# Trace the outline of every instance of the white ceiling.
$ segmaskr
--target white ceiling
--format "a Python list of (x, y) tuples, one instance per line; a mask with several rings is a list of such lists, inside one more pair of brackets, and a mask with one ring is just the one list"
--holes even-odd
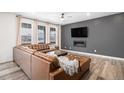
[(63, 25), (73, 23), (87, 20), (101, 17), (115, 14), (120, 13), (118, 12), (64, 12), (64, 17), (64, 21), (62, 21), (60, 20), (61, 16), (61, 15), (63, 12), (16, 12), (16, 15), (20, 15), (24, 17), (35, 19), (37, 19), (43, 21), (52, 23), (56, 24), (60, 24)]

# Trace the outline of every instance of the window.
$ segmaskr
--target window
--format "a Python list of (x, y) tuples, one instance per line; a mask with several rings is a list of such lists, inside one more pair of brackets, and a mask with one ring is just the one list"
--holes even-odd
[(50, 43), (51, 43), (55, 44), (56, 42), (56, 28), (50, 27)]
[(22, 23), (21, 26), (21, 42), (22, 44), (26, 44), (31, 43), (31, 38), (32, 28), (31, 24), (26, 23)]
[(41, 43), (45, 43), (45, 26), (42, 26), (38, 25), (38, 42)]

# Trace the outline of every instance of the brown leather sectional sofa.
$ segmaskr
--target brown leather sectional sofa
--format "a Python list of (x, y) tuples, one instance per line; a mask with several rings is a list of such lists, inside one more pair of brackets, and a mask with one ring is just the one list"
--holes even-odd
[(57, 49), (51, 49), (49, 46), (49, 44), (35, 44), (33, 45), (19, 46), (15, 47), (13, 53), (14, 51), (14, 60), (22, 69), (27, 75), (30, 79), (35, 80), (71, 80), (80, 79), (83, 74), (89, 69), (90, 65), (90, 63), (91, 59), (87, 57), (79, 56), (77, 56), (73, 54), (65, 55), (70, 59), (78, 59), (80, 63), (79, 72), (78, 74), (75, 74), (72, 76), (67, 75), (63, 69), (58, 65), (58, 61), (56, 57), (53, 57), (46, 54), (47, 52), (52, 51)]

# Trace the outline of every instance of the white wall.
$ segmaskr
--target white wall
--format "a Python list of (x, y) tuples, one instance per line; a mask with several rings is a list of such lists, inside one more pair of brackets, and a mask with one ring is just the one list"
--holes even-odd
[(0, 63), (5, 62), (12, 61), (13, 59), (13, 48), (16, 44), (16, 15), (8, 13), (0, 13)]
[[(13, 47), (17, 46), (16, 45), (16, 30), (17, 28), (16, 23), (17, 25), (16, 20), (16, 15), (11, 13), (2, 13), (1, 11), (0, 16), (0, 63), (11, 61), (13, 61)], [(57, 45), (60, 45), (60, 41), (59, 39), (60, 33), (60, 31), (61, 33), (60, 28), (58, 28), (57, 37)], [(58, 27), (56, 26), (51, 24), (47, 27), (52, 26)], [(47, 39), (47, 44), (49, 41), (49, 39)], [(47, 36), (47, 38), (49, 34), (48, 32)], [(44, 24), (48, 25), (47, 23)]]

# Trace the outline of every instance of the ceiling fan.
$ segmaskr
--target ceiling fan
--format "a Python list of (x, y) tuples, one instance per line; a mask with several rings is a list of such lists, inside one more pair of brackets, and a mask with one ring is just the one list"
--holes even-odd
[(64, 13), (61, 14), (61, 19), (59, 20), (64, 21)]

